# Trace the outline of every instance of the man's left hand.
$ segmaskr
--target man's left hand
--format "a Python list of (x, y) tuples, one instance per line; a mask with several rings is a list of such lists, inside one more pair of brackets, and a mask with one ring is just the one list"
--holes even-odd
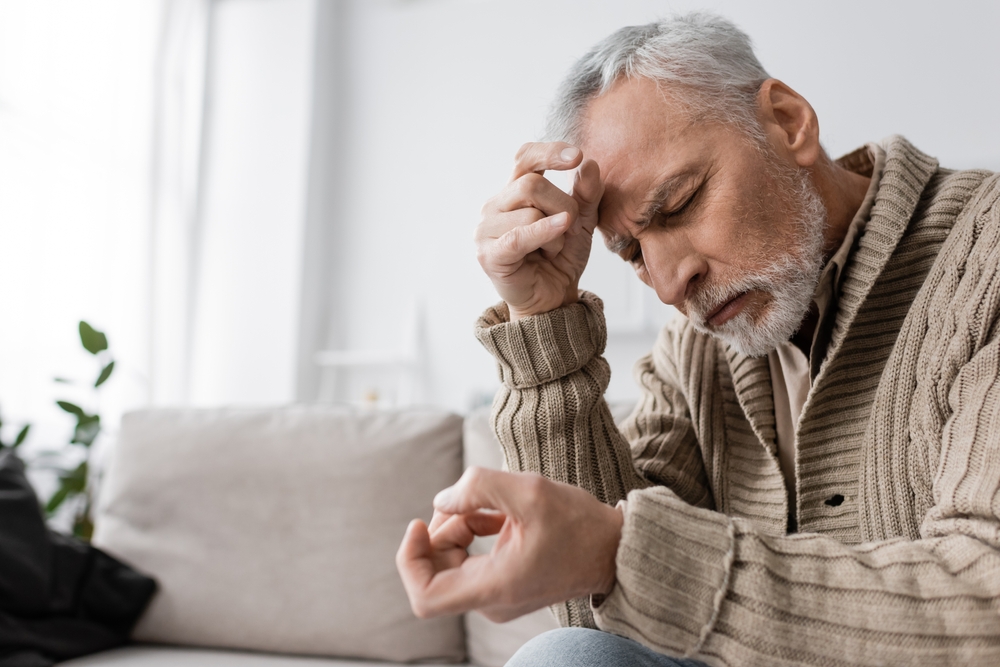
[[(395, 559), (415, 615), (422, 618), (478, 610), (490, 619), (501, 623), (545, 606), (586, 595), (610, 593), (615, 581), (615, 559), (623, 522), (622, 514), (581, 489), (529, 473), (509, 473), (471, 467), (455, 485), (439, 493), (434, 502), (435, 514), (429, 527), (419, 520), (411, 521)], [(467, 549), (476, 535), (498, 535), (490, 554), (469, 557)]]

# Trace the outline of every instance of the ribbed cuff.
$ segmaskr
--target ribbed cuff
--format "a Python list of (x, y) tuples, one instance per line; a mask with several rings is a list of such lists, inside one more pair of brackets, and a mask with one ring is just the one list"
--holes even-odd
[(596, 624), (600, 629), (637, 640), (659, 651), (675, 655), (691, 655), (696, 654), (712, 631), (727, 589), (735, 550), (735, 529), (730, 519), (719, 513), (692, 507), (663, 486), (631, 492), (628, 497), (622, 536), (616, 559), (616, 585), (609, 595), (592, 608)]
[(577, 302), (546, 313), (522, 318), (510, 323), (507, 305), (503, 302), (489, 309), (477, 320), (475, 332), (478, 340), (497, 358), (499, 377), (503, 383), (514, 390), (532, 387), (564, 377), (580, 369), (604, 350), (607, 337), (602, 301), (594, 294), (581, 291)]

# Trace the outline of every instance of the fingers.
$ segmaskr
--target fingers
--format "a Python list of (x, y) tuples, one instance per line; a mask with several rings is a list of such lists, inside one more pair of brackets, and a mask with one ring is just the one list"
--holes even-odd
[(480, 563), (474, 563), (469, 569), (465, 565), (470, 559), (457, 566), (444, 569), (435, 568), (427, 526), (421, 520), (414, 520), (409, 524), (396, 556), (396, 565), (414, 613), (419, 619), (464, 611), (475, 606), (484, 596), (483, 591), (484, 575), (469, 577), (469, 570), (482, 570)]
[(461, 613), (484, 606), (490, 600), (496, 599), (498, 592), (502, 590), (502, 573), (492, 566), (488, 556), (472, 556), (463, 561), (460, 566), (439, 571), (425, 583), (411, 588), (404, 578), (404, 583), (415, 615), (422, 618)]
[(457, 613), (482, 605), (484, 600), (492, 598), (496, 588), (496, 573), (489, 568), (484, 557), (466, 558), (459, 566), (436, 570), (432, 556), (430, 537), (425, 524), (419, 520), (413, 520), (409, 525), (396, 555), (396, 564), (414, 614), (422, 619), (444, 614)]
[[(500, 237), (514, 229), (530, 225), (548, 217), (543, 212), (532, 207), (512, 211), (503, 215), (501, 219), (486, 220), (476, 230), (476, 241), (480, 249), (480, 262), (486, 269), (488, 264), (484, 262), (487, 251)], [(549, 259), (555, 256), (562, 250), (565, 240), (560, 233), (553, 238), (547, 235), (544, 237), (548, 240), (543, 243), (539, 247)], [(504, 243), (510, 243), (516, 239), (516, 234), (505, 239)], [(516, 256), (513, 261), (520, 261), (524, 256)], [(512, 259), (506, 259), (505, 264), (512, 263)], [(570, 224), (567, 220), (565, 228), (569, 228)]]
[(430, 536), (426, 525), (421, 519), (414, 519), (408, 526), (401, 544), (397, 552), (397, 563), (401, 562), (409, 562), (429, 557), (431, 551)]
[(410, 522), (396, 555), (396, 566), (414, 614), (422, 618), (462, 612), (482, 606), (489, 600), (496, 600), (497, 593), (501, 588), (500, 575), (491, 560), (484, 556), (472, 556), (450, 565), (435, 564), (433, 553), (434, 548), (446, 550), (472, 541), (472, 534), (483, 535), (497, 532), (503, 525), (504, 515), (495, 513), (475, 512), (465, 516), (450, 516), (442, 523), (432, 538), (422, 520), (416, 519)]
[(407, 591), (423, 589), (427, 585), (434, 575), (433, 565), (430, 558), (431, 554), (430, 536), (423, 521), (415, 518), (408, 526), (396, 555), (396, 565)]
[(441, 550), (457, 548), (466, 549), (472, 542), (475, 534), (463, 515), (451, 515), (449, 519), (431, 533), (431, 544), (433, 549)]
[(453, 515), (437, 511), (434, 512), (431, 522), (428, 527), (429, 534), (433, 536), (435, 532), (439, 529), (441, 525), (447, 521)]
[[(516, 227), (533, 223), (544, 217), (552, 217), (565, 211), (569, 216), (569, 230), (573, 230), (581, 213), (594, 217), (603, 191), (599, 168), (594, 160), (584, 160), (578, 148), (562, 142), (524, 144), (518, 154), (515, 176), (505, 189), (483, 206), (483, 221), (477, 229), (477, 242), (499, 238)], [(555, 166), (559, 168), (572, 168), (579, 164), (580, 168), (575, 176), (573, 191), (568, 194), (540, 174), (542, 169)], [(551, 259), (560, 253), (565, 242), (560, 236), (531, 249), (542, 249), (546, 258)], [(596, 220), (587, 219), (583, 224), (590, 233), (596, 225)], [(564, 159), (563, 154), (569, 155), (572, 159)]]
[(500, 532), (506, 521), (507, 517), (502, 512), (477, 512), (470, 515), (465, 515), (469, 527), (476, 536), (485, 536), (494, 535)]
[(573, 169), (578, 165), (582, 157), (581, 151), (573, 145), (563, 142), (530, 142), (525, 144), (520, 148), (515, 157), (515, 166), (510, 180), (514, 181), (527, 174), (535, 172), (540, 174), (548, 169), (563, 170)]
[(457, 515), (450, 515), (449, 519), (441, 524), (436, 530), (432, 528), (430, 532), (431, 548), (437, 550), (442, 550), (451, 548), (468, 549), (475, 536), (483, 536), (497, 534), (502, 528), (507, 517), (501, 513), (477, 511), (469, 514)]
[(516, 227), (506, 232), (486, 248), (481, 260), (485, 267), (496, 268), (511, 266), (519, 266), (527, 254), (544, 247), (561, 250), (562, 236), (570, 225), (570, 216), (564, 212), (537, 221), (528, 225)]
[(578, 210), (578, 201), (543, 176), (534, 173), (530, 173), (512, 182), (493, 200), (493, 204), (500, 213), (507, 212), (528, 207), (533, 207), (548, 215), (563, 211), (569, 211), (576, 217)]
[(439, 511), (457, 514), (468, 514), (484, 509), (497, 510), (509, 516), (518, 517), (523, 515), (522, 509), (539, 501), (544, 490), (540, 487), (553, 483), (540, 476), (529, 473), (512, 473), (474, 467), (469, 467), (456, 484), (438, 493), (434, 500), (434, 507)]
[(493, 210), (487, 211), (484, 206), (483, 219), (476, 229), (474, 239), (476, 244), (490, 243), (515, 227), (530, 225), (548, 216), (536, 208), (531, 207), (500, 214)]

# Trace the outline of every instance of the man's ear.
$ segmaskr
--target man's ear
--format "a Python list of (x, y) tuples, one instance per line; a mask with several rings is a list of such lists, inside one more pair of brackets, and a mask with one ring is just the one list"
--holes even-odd
[(767, 79), (761, 86), (757, 96), (761, 124), (766, 134), (780, 154), (786, 155), (802, 168), (812, 166), (819, 158), (822, 152), (819, 140), (819, 128), (817, 116), (810, 104), (800, 95), (784, 83), (776, 79)]

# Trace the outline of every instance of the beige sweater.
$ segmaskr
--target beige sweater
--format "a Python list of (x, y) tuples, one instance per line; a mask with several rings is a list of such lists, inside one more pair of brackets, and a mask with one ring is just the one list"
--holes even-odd
[(886, 141), (887, 161), (869, 223), (849, 259), (829, 348), (800, 417), (797, 435), (797, 534), (786, 535), (787, 495), (776, 455), (773, 400), (767, 358), (748, 358), (693, 330), (683, 317), (662, 332), (653, 351), (635, 367), (643, 397), (620, 434), (602, 397), (611, 373), (601, 354), (607, 337), (600, 299), (585, 293), (579, 303), (510, 324), (503, 304), (487, 311), (477, 324), (477, 338), (496, 356), (503, 385), (494, 403), (493, 421), (511, 471), (532, 471), (583, 487), (608, 504), (629, 498), (617, 561), (617, 584), (606, 600), (573, 600), (555, 609), (563, 624), (593, 626), (631, 638), (666, 654), (692, 656), (713, 665), (1000, 665), (1000, 265), (1000, 177), (983, 171), (951, 172), (898, 137)]

